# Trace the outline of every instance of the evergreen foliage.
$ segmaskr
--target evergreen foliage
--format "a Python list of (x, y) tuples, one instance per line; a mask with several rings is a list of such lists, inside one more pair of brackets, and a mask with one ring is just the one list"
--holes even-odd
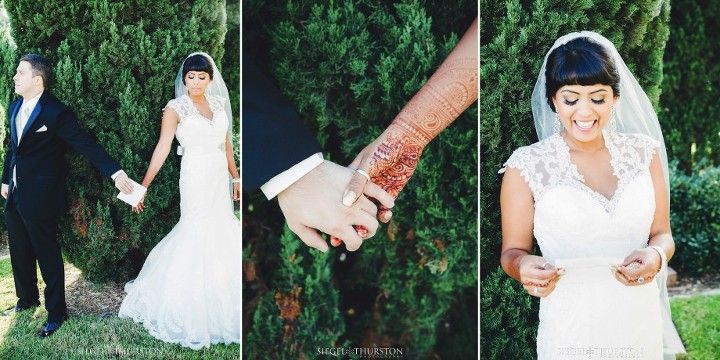
[(671, 222), (676, 249), (671, 265), (683, 275), (694, 276), (717, 269), (720, 265), (720, 239), (718, 235), (720, 231), (720, 178), (720, 167), (710, 165), (711, 161), (707, 158), (703, 158), (691, 168), (688, 173), (683, 169), (678, 168), (678, 163), (676, 159), (671, 173)]
[(233, 147), (236, 161), (240, 160), (240, 111), (239, 107), (240, 101), (239, 97), (240, 89), (240, 21), (240, 3), (235, 1), (231, 1), (226, 4), (227, 31), (224, 43), (224, 56), (218, 66), (221, 66), (221, 72), (228, 88), (233, 114), (234, 121), (233, 126)]
[[(10, 31), (9, 21), (4, 10), (3, 4), (0, 0), (0, 119), (4, 119), (0, 123), (0, 137), (3, 145), (0, 151), (0, 164), (4, 163), (5, 151), (5, 146), (7, 146), (6, 137), (7, 129), (6, 122), (8, 106), (14, 95), (14, 84), (12, 80), (16, 70), (17, 63), (16, 47), (11, 38)], [(6, 225), (4, 219), (4, 206), (0, 206), (0, 217), (3, 219), (0, 222), (0, 233), (6, 232)]]
[[(384, 226), (354, 254), (334, 247), (324, 256), (309, 250), (294, 234), (282, 230), (283, 219), (275, 201), (269, 202), (260, 194), (244, 198), (244, 319), (245, 357), (264, 358), (270, 348), (280, 352), (278, 357), (316, 357), (318, 347), (401, 347), (408, 358), (432, 357), (477, 358), (477, 108), (475, 104), (426, 148), (415, 174), (398, 199), (391, 224)], [(324, 1), (244, 1), (243, 56), (254, 56), (293, 104), (322, 144), (328, 160), (347, 165), (363, 147), (376, 138), (436, 69), (477, 15), (475, 1), (451, 3), (424, 1), (379, 2), (360, 0), (340, 2)], [(283, 321), (283, 308), (277, 297), (288, 298), (295, 288), (299, 315), (294, 322)]]
[[(13, 39), (17, 45), (17, 51), (12, 55), (3, 53), (4, 64), (12, 63), (13, 70), (20, 54), (37, 53), (47, 57), (55, 66), (55, 83), (50, 84), (49, 91), (75, 111), (80, 124), (121, 164), (130, 177), (138, 181), (142, 180), (158, 138), (163, 107), (174, 95), (174, 80), (179, 66), (188, 54), (195, 51), (205, 51), (222, 63), (226, 30), (225, 1), (212, 0), (192, 1), (147, 0), (133, 1), (92, 0), (83, 2), (8, 0), (4, 2), (9, 15)], [(179, 158), (173, 151), (148, 191), (145, 211), (139, 215), (131, 212), (129, 206), (115, 198), (117, 192), (111, 180), (105, 178), (74, 150), (68, 153), (68, 180), (69, 214), (61, 220), (59, 239), (67, 259), (78, 267), (90, 280), (120, 279), (125, 280), (137, 274), (147, 254), (170, 230), (179, 218)], [(8, 105), (7, 93), (0, 93), (3, 109)], [(233, 79), (233, 64), (222, 74)], [(3, 66), (2, 78), (7, 76), (7, 65)], [(236, 89), (236, 84), (229, 84), (229, 88)], [(0, 46), (8, 47), (6, 39)]]
[(681, 169), (687, 173), (704, 157), (709, 158), (714, 165), (720, 164), (720, 152), (717, 145), (720, 141), (720, 122), (718, 118), (720, 108), (720, 44), (712, 38), (719, 30), (720, 2), (702, 2), (679, 0), (673, 2), (670, 22), (671, 30), (664, 56), (664, 77), (662, 85), (662, 93), (660, 118), (670, 159), (677, 159)]
[(645, 1), (633, 0), (609, 2), (580, 1), (510, 0), (506, 1), (481, 1), (481, 54), (480, 77), (482, 82), (480, 95), (481, 109), (480, 132), (482, 136), (480, 177), (480, 225), (482, 237), (480, 242), (482, 311), (481, 332), (481, 354), (490, 358), (531, 358), (535, 356), (535, 339), (537, 324), (537, 301), (529, 297), (519, 283), (506, 276), (499, 267), (501, 241), (499, 193), (502, 176), (496, 173), (516, 148), (536, 142), (530, 102), (531, 94), (546, 52), (558, 37), (573, 31), (590, 30), (598, 32), (613, 42), (657, 109), (662, 77), (662, 60), (665, 43), (668, 37), (670, 6), (669, 1)]

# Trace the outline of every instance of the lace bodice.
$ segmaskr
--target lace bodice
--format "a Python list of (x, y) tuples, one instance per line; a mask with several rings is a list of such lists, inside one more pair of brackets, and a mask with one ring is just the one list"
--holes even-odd
[(165, 108), (171, 108), (178, 113), (180, 120), (175, 134), (182, 147), (184, 152), (189, 153), (195, 151), (201, 151), (205, 152), (217, 149), (224, 151), (225, 142), (229, 124), (225, 109), (225, 99), (218, 96), (206, 95), (211, 110), (213, 114), (213, 118), (209, 119), (200, 114), (188, 95), (184, 95), (168, 102)]
[(532, 191), (535, 202), (534, 233), (543, 255), (547, 260), (605, 256), (624, 258), (633, 250), (646, 245), (655, 210), (654, 191), (649, 168), (658, 143), (645, 135), (604, 132), (605, 142), (611, 157), (611, 165), (618, 180), (617, 190), (610, 200), (585, 185), (583, 177), (571, 161), (569, 147), (559, 133), (535, 144), (517, 149), (508, 160), (501, 172), (507, 167), (518, 168)]

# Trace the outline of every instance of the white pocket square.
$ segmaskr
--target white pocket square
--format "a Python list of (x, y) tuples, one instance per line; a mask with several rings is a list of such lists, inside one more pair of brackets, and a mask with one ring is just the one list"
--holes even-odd
[(44, 132), (48, 130), (46, 126), (44, 125), (35, 132)]

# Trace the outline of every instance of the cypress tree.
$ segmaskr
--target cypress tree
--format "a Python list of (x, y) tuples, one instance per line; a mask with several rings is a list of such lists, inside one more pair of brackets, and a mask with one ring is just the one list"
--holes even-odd
[(716, 2), (700, 2), (681, 0), (673, 2), (673, 10), (670, 21), (671, 31), (665, 53), (664, 68), (665, 76), (663, 80), (660, 120), (665, 132), (665, 137), (669, 158), (678, 160), (680, 169), (687, 173), (703, 158), (710, 160), (709, 164), (720, 165), (720, 150), (717, 145), (720, 140), (720, 124), (717, 120), (720, 109), (717, 99), (720, 95), (720, 44), (710, 39), (720, 28), (717, 18), (720, 13), (720, 5)]
[[(131, 178), (141, 181), (158, 138), (163, 107), (174, 95), (174, 80), (178, 69), (189, 52), (205, 51), (222, 65), (226, 27), (225, 1), (212, 0), (196, 1), (176, 1), (160, 0), (120, 1), (94, 0), (68, 4), (64, 1), (7, 0), (4, 4), (9, 14), (12, 39), (18, 46), (15, 54), (38, 53), (48, 58), (55, 66), (55, 83), (50, 84), (49, 91), (74, 111), (80, 123), (121, 165)], [(129, 206), (115, 198), (117, 192), (111, 180), (106, 179), (75, 151), (67, 153), (69, 213), (61, 222), (59, 237), (66, 259), (78, 267), (90, 280), (127, 279), (137, 273), (151, 248), (166, 235), (179, 218), (179, 157), (171, 154), (148, 191), (146, 199), (147, 210), (139, 215), (131, 212)], [(223, 73), (231, 78), (236, 68)], [(16, 65), (16, 54), (11, 60), (3, 59)], [(5, 97), (1, 99), (5, 108), (8, 103)], [(237, 88), (236, 84), (229, 84), (229, 89)]]
[[(10, 28), (9, 19), (1, 1), (0, 3), (0, 120), (0, 135), (3, 140), (2, 151), (0, 151), (0, 163), (4, 163), (5, 150), (8, 143), (5, 139), (8, 127), (5, 120), (7, 117), (7, 108), (14, 94), (14, 90), (12, 78), (14, 76), (17, 64), (16, 46), (12, 40), (10, 33)], [(0, 233), (4, 233), (6, 229), (5, 221), (0, 221)], [(4, 205), (0, 209), (0, 215), (4, 220)]]
[(546, 52), (558, 37), (573, 31), (590, 30), (598, 32), (613, 42), (657, 109), (662, 77), (662, 57), (669, 30), (668, 26), (670, 9), (669, 1), (643, 1), (631, 0), (615, 2), (571, 1), (526, 1), (512, 0), (505, 2), (481, 1), (481, 54), (480, 77), (482, 82), (480, 95), (481, 119), (480, 123), (481, 141), (480, 223), (481, 231), (481, 355), (490, 359), (519, 358), (535, 358), (535, 338), (537, 326), (537, 300), (529, 296), (518, 282), (507, 276), (499, 266), (501, 240), (499, 194), (502, 177), (496, 173), (515, 148), (537, 142), (530, 104), (531, 94)]
[[(244, 248), (245, 357), (261, 359), (268, 348), (279, 352), (280, 357), (316, 357), (318, 347), (402, 347), (406, 357), (419, 358), (435, 355), (450, 358), (475, 358), (477, 354), (477, 108), (475, 104), (426, 148), (414, 176), (397, 200), (392, 223), (384, 226), (354, 254), (335, 247), (325, 256), (311, 251), (293, 234), (283, 230), (283, 219), (276, 203), (267, 201), (259, 194), (243, 200)], [(322, 144), (327, 159), (344, 165), (349, 163), (361, 149), (381, 133), (448, 54), (477, 15), (476, 2), (402, 1), (394, 3), (357, 0), (349, 1), (244, 2), (243, 52), (266, 66), (265, 71), (290, 100)], [(287, 319), (289, 304), (297, 307), (298, 316)], [(263, 25), (252, 20), (263, 17)]]

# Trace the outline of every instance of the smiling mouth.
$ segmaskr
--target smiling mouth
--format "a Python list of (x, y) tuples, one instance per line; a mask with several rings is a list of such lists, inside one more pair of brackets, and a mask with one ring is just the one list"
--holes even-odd
[(587, 130), (591, 129), (594, 125), (596, 121), (596, 120), (583, 121), (575, 120), (574, 122), (579, 129), (582, 130)]

